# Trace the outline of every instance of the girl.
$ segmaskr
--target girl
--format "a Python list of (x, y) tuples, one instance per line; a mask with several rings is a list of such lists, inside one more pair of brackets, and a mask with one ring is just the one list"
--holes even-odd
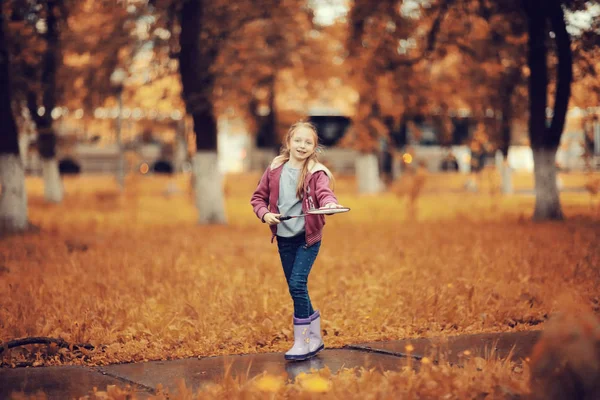
[(315, 208), (336, 208), (341, 207), (329, 186), (330, 181), (334, 178), (328, 169), (317, 161), (318, 137), (315, 126), (307, 122), (297, 122), (291, 126), (284, 141), (280, 155), (275, 158), (264, 173), (251, 199), (254, 212), (261, 221), (270, 225), (272, 236), (271, 243), (276, 236), (283, 270), (294, 305), (294, 345), (285, 355), (286, 360), (304, 360), (314, 356), (324, 348), (320, 330), (320, 312), (314, 310), (309, 297), (307, 287), (308, 276), (319, 251), (325, 219), (323, 215), (314, 215), (282, 221), (278, 220), (281, 215), (298, 215)]

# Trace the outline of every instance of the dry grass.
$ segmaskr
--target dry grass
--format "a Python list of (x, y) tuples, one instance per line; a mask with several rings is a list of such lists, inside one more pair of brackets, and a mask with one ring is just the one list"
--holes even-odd
[[(125, 195), (119, 195), (112, 179), (104, 177), (71, 178), (65, 181), (67, 197), (61, 205), (44, 204), (39, 179), (27, 179), (31, 220), (42, 227), (41, 233), (0, 241), (0, 341), (31, 336), (60, 337), (70, 342), (99, 345), (95, 351), (58, 349), (52, 346), (30, 346), (3, 352), (2, 365), (14, 365), (24, 361), (40, 365), (65, 364), (103, 364), (130, 361), (287, 350), (290, 345), (292, 306), (274, 244), (270, 244), (269, 230), (252, 215), (249, 199), (259, 175), (240, 175), (227, 178), (229, 226), (199, 226), (188, 189), (189, 178), (182, 176), (175, 179), (182, 192), (165, 195), (168, 178), (145, 177), (129, 181)], [(529, 223), (534, 200), (530, 195), (505, 197), (471, 194), (423, 194), (419, 199), (419, 220), (408, 222), (398, 197), (390, 193), (375, 198), (354, 195), (355, 182), (341, 177), (336, 191), (341, 203), (354, 209), (348, 214), (328, 218), (323, 246), (308, 284), (314, 304), (322, 312), (326, 343), (329, 348), (357, 342), (446, 334), (538, 329), (556, 308), (557, 293), (577, 293), (598, 310), (600, 277), (599, 220), (585, 193), (562, 195), (566, 223)]]

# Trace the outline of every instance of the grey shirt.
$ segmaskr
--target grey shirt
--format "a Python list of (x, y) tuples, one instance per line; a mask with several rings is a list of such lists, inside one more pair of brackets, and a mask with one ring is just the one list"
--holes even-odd
[[(287, 161), (283, 167), (280, 179), (279, 188), (279, 197), (277, 203), (278, 211), (282, 216), (293, 215), (298, 215), (302, 214), (302, 200), (296, 197), (296, 189), (301, 170), (290, 167)], [(284, 237), (293, 237), (305, 231), (304, 217), (283, 221), (277, 225), (277, 235)]]

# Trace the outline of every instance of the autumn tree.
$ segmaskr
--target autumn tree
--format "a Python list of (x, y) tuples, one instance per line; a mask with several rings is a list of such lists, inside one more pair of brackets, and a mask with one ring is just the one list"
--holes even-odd
[[(388, 101), (395, 110), (380, 101), (379, 107), (388, 120), (396, 119), (395, 125), (402, 126), (415, 117), (424, 116), (431, 120), (438, 132), (438, 141), (443, 144), (452, 142), (454, 129), (450, 114), (461, 108), (469, 109), (472, 120), (485, 124), (487, 132), (506, 154), (511, 132), (510, 128), (514, 112), (513, 94), (521, 83), (525, 56), (518, 53), (519, 47), (524, 48), (524, 22), (520, 26), (498, 15), (496, 3), (464, 0), (430, 2), (428, 7), (416, 2), (392, 2), (384, 12), (377, 13), (365, 3), (366, 21), (371, 25), (377, 20), (386, 27), (375, 39), (379, 40), (379, 52), (374, 52), (366, 69), (371, 70), (376, 66), (378, 80), (377, 89), (389, 91)], [(501, 135), (495, 119), (488, 116), (490, 109), (496, 115), (500, 111), (505, 134)], [(359, 23), (365, 16), (357, 17), (361, 13), (357, 7), (353, 14), (356, 21), (354, 30), (365, 31), (365, 26)], [(366, 90), (367, 96), (375, 90)], [(507, 32), (511, 33), (507, 38), (503, 35)], [(353, 37), (355, 43), (361, 37)]]
[(236, 114), (245, 120), (249, 130), (255, 139), (256, 147), (270, 152), (279, 151), (281, 131), (278, 119), (277, 96), (279, 75), (282, 70), (291, 68), (295, 64), (306, 62), (302, 49), (306, 44), (308, 33), (311, 28), (310, 16), (303, 5), (304, 1), (289, 1), (284, 8), (279, 7), (274, 9), (269, 17), (255, 20), (233, 34), (230, 40), (221, 48), (219, 57), (215, 66), (217, 71), (217, 88), (218, 94), (215, 99), (220, 108), (237, 110)]
[[(528, 131), (534, 158), (534, 166), (536, 201), (533, 218), (537, 220), (563, 219), (556, 181), (556, 169), (555, 158), (563, 130), (570, 98), (573, 75), (573, 59), (570, 36), (565, 19), (565, 10), (576, 10), (588, 7), (590, 2), (552, 0), (550, 1), (523, 1), (519, 3), (508, 1), (498, 2), (498, 9), (493, 11), (509, 22), (511, 29), (504, 32), (506, 41), (523, 31), (522, 27), (526, 26), (527, 42), (527, 50), (529, 117)], [(514, 84), (519, 78), (519, 62), (515, 65), (506, 65), (507, 72), (504, 78), (509, 88), (514, 89)], [(549, 54), (555, 54), (554, 60), (556, 77), (553, 81), (549, 75)], [(552, 102), (548, 101), (549, 86), (554, 81), (554, 97)], [(508, 96), (504, 101), (503, 109), (505, 113), (512, 108)], [(547, 121), (547, 108), (552, 105), (551, 120)], [(514, 56), (507, 55), (506, 59), (514, 61)]]
[(18, 141), (18, 132), (12, 110), (12, 99), (11, 94), (12, 90), (10, 76), (10, 57), (6, 42), (5, 25), (6, 6), (4, 0), (0, 0), (0, 119), (3, 123), (3, 131), (0, 135), (0, 236), (8, 233), (25, 231), (28, 226), (28, 213), (24, 169), (19, 152)]
[(61, 42), (61, 33), (65, 28), (69, 5), (67, 0), (39, 1), (13, 1), (12, 18), (14, 29), (13, 36), (15, 54), (20, 54), (18, 63), (23, 73), (23, 94), (30, 117), (35, 123), (37, 134), (37, 148), (42, 160), (45, 200), (52, 202), (61, 202), (63, 197), (63, 190), (56, 157), (56, 148), (57, 138), (54, 126), (54, 119), (52, 114), (59, 101), (59, 93), (57, 85), (57, 72), (62, 63)]
[[(293, 72), (294, 81), (299, 82), (301, 91), (300, 97), (308, 110), (312, 106), (330, 107), (343, 115), (351, 115), (356, 105), (356, 92), (350, 74), (351, 65), (346, 46), (349, 32), (347, 28), (347, 22), (339, 19), (330, 24), (323, 25), (316, 23), (309, 31), (305, 33), (308, 37), (306, 44), (297, 54), (302, 61), (300, 68)], [(289, 93), (294, 99), (300, 93), (296, 90)]]
[[(290, 124), (301, 118), (320, 116), (324, 113), (340, 116), (353, 116), (357, 97), (349, 75), (347, 57), (345, 45), (348, 31), (345, 22), (339, 19), (323, 21), (315, 17), (303, 33), (303, 38), (299, 45), (293, 52), (291, 65), (282, 71), (278, 83), (279, 88), (278, 97), (281, 111), (286, 113), (282, 118), (284, 123), (283, 127), (284, 133), (289, 128)], [(321, 139), (321, 144), (328, 146), (335, 145), (345, 146), (344, 139), (340, 141), (333, 129), (325, 129), (315, 120)], [(352, 135), (347, 134), (344, 138)]]
[[(585, 9), (598, 2), (554, 0), (550, 1), (524, 1), (517, 3), (510, 1), (498, 2), (495, 14), (512, 28), (505, 32), (505, 40), (509, 41), (521, 32), (524, 25), (527, 39), (526, 46), (526, 55), (529, 109), (528, 114), (529, 121), (528, 126), (529, 137), (534, 157), (534, 167), (536, 202), (533, 216), (534, 220), (550, 220), (563, 218), (556, 180), (556, 166), (555, 162), (556, 152), (561, 140), (571, 93), (571, 85), (573, 78), (573, 58), (571, 42), (571, 36), (567, 30), (565, 13)], [(518, 70), (509, 64), (504, 78), (508, 88), (514, 88), (514, 83), (518, 76)], [(503, 108), (509, 111), (512, 107), (506, 96)], [(548, 92), (553, 88), (553, 100), (549, 101)], [(547, 116), (547, 108), (552, 107), (550, 121)], [(506, 136), (507, 124), (503, 121), (503, 129)], [(550, 71), (554, 71), (556, 79), (551, 79)], [(488, 2), (478, 1), (475, 5), (488, 4)], [(510, 55), (505, 58), (514, 61), (514, 56)]]
[(132, 2), (131, 9), (117, 2), (102, 2), (91, 0), (84, 0), (69, 4), (67, 24), (68, 29), (61, 30), (63, 63), (58, 68), (59, 91), (67, 94), (60, 97), (61, 104), (72, 110), (80, 108), (84, 110), (84, 120), (92, 123), (95, 108), (104, 106), (107, 99), (116, 95), (110, 84), (110, 75), (121, 65), (130, 64), (141, 47), (141, 40), (136, 40), (135, 29), (139, 19), (145, 15), (142, 7), (135, 7)]
[[(488, 140), (501, 151), (504, 159), (501, 172), (503, 193), (512, 193), (511, 175), (507, 160), (508, 151), (512, 136), (512, 127), (515, 119), (525, 118), (524, 96), (525, 78), (523, 71), (526, 64), (526, 51), (527, 36), (525, 20), (518, 15), (520, 10), (518, 5), (510, 9), (510, 3), (481, 1), (477, 0), (456, 1), (449, 11), (445, 26), (450, 27), (441, 32), (437, 41), (447, 54), (454, 54), (458, 61), (450, 68), (457, 71), (457, 79), (447, 80), (446, 85), (456, 88), (454, 95), (463, 98), (475, 121), (479, 122), (484, 129)], [(515, 17), (508, 16), (517, 13)]]
[[(516, 35), (525, 30), (527, 35), (527, 55), (529, 114), (529, 136), (534, 156), (535, 172), (536, 203), (534, 213), (534, 220), (563, 219), (556, 183), (556, 167), (554, 161), (564, 125), (571, 90), (572, 74), (572, 61), (571, 39), (565, 21), (565, 8), (572, 11), (583, 9), (596, 2), (552, 0), (548, 2), (540, 1), (523, 1), (519, 3), (508, 1), (499, 2), (493, 8), (489, 8), (489, 2), (475, 1), (440, 0), (431, 3), (431, 9), (450, 10), (460, 7), (465, 18), (486, 7), (486, 12), (509, 21), (511, 35)], [(398, 15), (394, 11), (399, 3), (392, 2), (391, 7), (387, 13), (377, 13), (376, 10), (383, 8), (386, 2), (380, 2), (376, 8), (357, 0), (353, 8), (350, 28), (354, 33), (354, 49), (360, 50), (360, 45), (367, 48), (363, 36), (370, 26), (383, 26), (382, 21), (377, 15)], [(552, 119), (547, 127), (546, 110), (548, 106), (549, 73), (548, 56), (550, 49), (554, 49), (556, 56), (556, 86), (552, 108)], [(519, 78), (519, 62), (511, 66), (505, 66), (507, 71), (503, 77), (505, 88), (514, 88)], [(388, 51), (381, 52), (383, 61), (392, 65), (397, 55)], [(433, 37), (440, 29), (442, 19), (435, 18), (433, 26), (429, 36)], [(506, 110), (513, 108), (508, 95), (500, 106)], [(373, 37), (380, 43), (385, 39), (381, 27)], [(366, 110), (365, 115), (372, 115), (377, 108), (367, 104), (362, 108)], [(507, 136), (508, 117), (504, 124), (504, 136)], [(359, 122), (369, 120), (358, 114)], [(453, 30), (456, 24), (445, 29)], [(512, 113), (508, 112), (504, 115), (510, 117)], [(374, 82), (373, 78), (364, 80)], [(505, 41), (510, 42), (510, 38), (506, 37)], [(371, 139), (365, 143), (374, 143)], [(496, 37), (502, 32), (495, 32)], [(358, 50), (357, 54), (366, 53)]]
[[(348, 47), (353, 73), (360, 98), (354, 121), (356, 136), (355, 146), (361, 154), (357, 159), (357, 175), (359, 182), (359, 191), (366, 193), (379, 191), (381, 187), (378, 168), (377, 153), (380, 139), (387, 137), (389, 130), (384, 121), (382, 106), (377, 96), (381, 79), (390, 76), (398, 82), (393, 82), (394, 88), (406, 88), (405, 99), (413, 96), (415, 109), (420, 101), (409, 90), (410, 84), (406, 85), (402, 80), (408, 81), (417, 75), (412, 73), (436, 50), (436, 38), (451, 2), (443, 2), (432, 6), (428, 3), (412, 2), (410, 9), (403, 8), (404, 3), (392, 0), (382, 1), (375, 4), (366, 0), (356, 0), (350, 12)], [(395, 105), (399, 108), (394, 114), (402, 117), (409, 108), (409, 101)]]
[(256, 2), (243, 1), (230, 3), (221, 0), (210, 2), (198, 0), (152, 0), (148, 5), (153, 7), (162, 27), (171, 33), (170, 48), (169, 54), (177, 60), (182, 87), (182, 95), (187, 113), (191, 116), (194, 126), (196, 149), (192, 160), (195, 183), (196, 203), (199, 213), (199, 222), (203, 224), (210, 223), (226, 223), (224, 204), (222, 178), (218, 169), (217, 148), (217, 115), (215, 107), (215, 92), (218, 75), (217, 61), (220, 53), (230, 40), (257, 20), (272, 21), (278, 13), (285, 13), (285, 9), (295, 2), (291, 1), (282, 2), (271, 0)]
[(135, 29), (143, 15), (143, 7), (113, 2), (58, 0), (47, 2), (29, 2), (18, 0), (13, 3), (13, 51), (16, 60), (15, 99), (18, 105), (25, 104), (30, 118), (38, 131), (37, 149), (43, 161), (44, 184), (46, 200), (58, 202), (63, 196), (56, 155), (74, 140), (66, 135), (56, 136), (55, 122), (63, 116), (63, 109), (77, 110), (87, 129), (90, 123), (99, 123), (94, 117), (94, 110), (116, 96), (116, 88), (111, 85), (110, 76), (119, 67), (126, 65), (127, 70), (140, 49), (140, 40), (136, 40)]

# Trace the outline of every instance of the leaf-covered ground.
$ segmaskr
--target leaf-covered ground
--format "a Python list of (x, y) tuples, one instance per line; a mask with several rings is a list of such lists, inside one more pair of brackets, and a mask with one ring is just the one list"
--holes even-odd
[[(287, 350), (291, 344), (292, 307), (275, 245), (270, 243), (269, 230), (254, 215), (248, 202), (259, 176), (239, 175), (226, 177), (228, 226), (199, 226), (187, 178), (141, 177), (129, 180), (124, 195), (119, 194), (111, 177), (82, 177), (65, 179), (67, 197), (60, 205), (44, 204), (42, 183), (36, 178), (27, 179), (31, 219), (42, 230), (38, 233), (0, 240), (0, 342), (31, 336), (58, 337), (72, 343), (91, 343), (95, 349), (32, 345), (2, 352), (2, 365), (102, 364), (132, 361)], [(405, 214), (407, 199), (390, 192), (379, 196), (357, 196), (353, 179), (338, 178), (336, 193), (341, 203), (352, 208), (351, 213), (328, 217), (323, 245), (308, 284), (313, 303), (322, 313), (322, 326), (328, 348), (367, 341), (480, 332), (539, 329), (557, 306), (556, 300), (560, 293), (577, 294), (598, 311), (600, 279), (600, 220), (598, 201), (585, 192), (561, 195), (566, 222), (530, 223), (535, 198), (526, 195), (500, 196), (496, 194), (438, 191), (462, 187), (464, 176), (428, 176), (428, 186), (418, 200), (416, 217)], [(564, 177), (565, 184), (580, 185), (583, 177)], [(531, 177), (523, 177), (516, 185), (528, 186)]]

